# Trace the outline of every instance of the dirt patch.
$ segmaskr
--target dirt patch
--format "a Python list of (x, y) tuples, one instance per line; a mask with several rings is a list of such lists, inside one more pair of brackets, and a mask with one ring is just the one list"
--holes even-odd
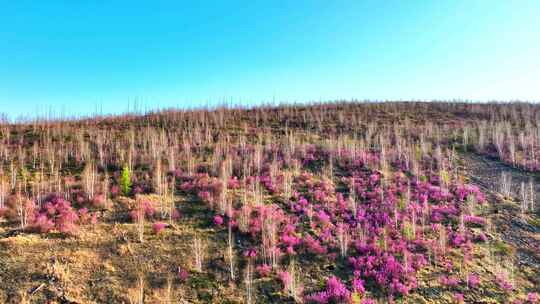
[[(527, 183), (532, 182), (536, 199), (540, 198), (540, 184), (537, 174), (526, 172), (509, 166), (501, 162), (471, 153), (461, 153), (461, 159), (463, 168), (472, 183), (480, 186), (488, 196), (488, 200), (491, 202), (489, 215), (495, 231), (506, 243), (510, 244), (515, 252), (517, 270), (522, 273), (538, 286), (540, 286), (540, 227), (538, 203), (534, 211), (522, 213), (519, 204), (520, 186), (522, 182)], [(505, 197), (500, 193), (501, 175), (503, 171), (510, 177), (511, 183), (510, 187), (511, 197)]]

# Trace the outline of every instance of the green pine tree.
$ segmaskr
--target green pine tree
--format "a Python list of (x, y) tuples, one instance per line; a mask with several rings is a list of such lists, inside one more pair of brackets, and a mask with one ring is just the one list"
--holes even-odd
[(131, 186), (132, 186), (129, 169), (127, 165), (126, 164), (123, 168), (121, 176), (121, 187), (122, 193), (124, 196), (128, 196), (131, 191)]

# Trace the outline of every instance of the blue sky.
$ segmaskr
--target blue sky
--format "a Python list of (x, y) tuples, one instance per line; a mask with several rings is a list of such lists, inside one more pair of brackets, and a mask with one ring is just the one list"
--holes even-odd
[(480, 100), (501, 99), (540, 100), (540, 1), (249, 1), (0, 1), (0, 111), (11, 116), (43, 114), (50, 111), (78, 114), (123, 112), (136, 101), (141, 108), (188, 107), (227, 102), (240, 103), (315, 101), (345, 98), (370, 99), (446, 99), (459, 98)]

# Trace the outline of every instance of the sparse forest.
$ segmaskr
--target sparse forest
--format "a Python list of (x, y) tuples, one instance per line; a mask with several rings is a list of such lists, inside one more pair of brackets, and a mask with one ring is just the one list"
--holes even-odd
[(540, 215), (537, 201), (540, 195), (540, 105), (525, 103), (407, 102), (365, 102), (343, 101), (316, 104), (176, 110), (74, 119), (36, 120), (13, 123), (3, 119), (0, 125), (0, 303), (434, 303), (538, 303), (540, 288)]

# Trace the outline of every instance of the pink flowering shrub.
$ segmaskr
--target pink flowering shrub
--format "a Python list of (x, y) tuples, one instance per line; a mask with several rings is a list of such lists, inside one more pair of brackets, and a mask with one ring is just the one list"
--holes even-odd
[(539, 303), (540, 301), (540, 297), (538, 293), (536, 292), (529, 292), (527, 295), (527, 303), (533, 304), (535, 303)]
[(120, 191), (121, 191), (119, 186), (117, 185), (112, 185), (110, 191), (110, 193), (112, 197), (116, 197), (120, 195)]
[(86, 208), (80, 208), (78, 214), (79, 212), (79, 217), (80, 223), (85, 224), (93, 224), (93, 225), (97, 223), (97, 213), (92, 213)]
[(182, 218), (182, 214), (181, 214), (180, 210), (179, 210), (175, 208), (173, 211), (171, 216), (172, 220), (178, 221), (179, 220)]
[(188, 270), (187, 272), (184, 268), (180, 267), (178, 267), (177, 272), (178, 278), (181, 283), (186, 282), (189, 276)]
[(453, 299), (454, 297), (454, 303), (458, 304), (462, 304), (465, 303), (464, 300), (464, 295), (461, 293), (455, 293)]
[(283, 290), (286, 291), (289, 289), (293, 279), (291, 275), (288, 271), (278, 271), (278, 276), (283, 286)]
[(310, 235), (308, 235), (310, 234), (306, 235), (302, 241), (306, 248), (308, 252), (317, 255), (323, 255), (327, 253), (327, 248), (321, 244), (321, 242), (317, 240)]
[[(371, 169), (378, 166), (381, 155), (377, 152), (357, 152), (356, 157), (344, 157), (351, 151), (344, 150), (341, 157), (334, 156), (334, 166), (343, 171), (339, 181), (348, 186), (349, 192), (337, 191), (335, 184), (326, 178), (321, 178), (308, 170), (303, 170), (294, 179), (293, 188), (285, 201), (277, 200), (269, 204), (261, 202), (257, 205), (247, 204), (233, 205), (233, 210), (223, 216), (217, 206), (223, 185), (218, 178), (202, 173), (181, 177), (180, 190), (194, 194), (214, 211), (213, 223), (218, 227), (223, 227), (226, 219), (235, 232), (243, 235), (251, 245), (260, 246), (261, 253), (258, 257), (264, 264), (256, 268), (260, 276), (267, 276), (280, 260), (296, 256), (322, 259), (349, 267), (348, 279), (345, 283), (333, 276), (328, 279), (325, 290), (311, 294), (305, 298), (314, 303), (328, 303), (346, 301), (353, 293), (363, 294), (371, 288), (382, 291), (391, 297), (407, 295), (417, 287), (416, 273), (428, 264), (426, 251), (431, 251), (437, 260), (444, 259), (448, 251), (459, 250), (467, 261), (472, 258), (473, 241), (487, 241), (486, 235), (473, 233), (471, 227), (482, 228), (486, 221), (478, 215), (469, 214), (470, 203), (483, 204), (487, 201), (479, 188), (454, 180), (442, 178), (439, 173), (431, 171), (433, 159), (431, 155), (425, 155), (420, 164), (425, 169), (421, 176), (412, 175), (405, 164), (397, 160), (391, 163), (391, 173)], [(280, 194), (283, 190), (283, 175), (269, 170), (270, 165), (263, 161), (274, 158), (271, 154), (262, 156), (263, 162), (259, 172), (241, 179), (233, 175), (228, 181), (227, 188), (232, 190), (242, 188), (249, 193), (258, 187), (265, 195)], [(333, 151), (312, 145), (307, 145), (293, 157), (301, 160), (304, 166), (317, 168), (327, 163)], [(455, 287), (461, 282), (454, 276), (440, 277), (441, 286)], [(291, 279), (286, 271), (276, 273), (286, 288)], [(478, 284), (473, 276), (467, 282), (472, 289)], [(446, 164), (446, 170), (452, 170), (451, 164)], [(397, 151), (391, 150), (387, 158)], [(273, 163), (279, 164), (279, 159)]]
[(31, 221), (36, 214), (38, 206), (37, 206), (35, 201), (26, 198), (18, 195), (12, 195), (14, 196), (9, 196), (4, 206), (0, 211), (0, 217), (2, 216), (11, 221), (20, 221), (20, 213), (24, 213)]
[(317, 303), (321, 304), (334, 303), (347, 303), (350, 301), (351, 295), (350, 291), (347, 288), (341, 281), (341, 280), (334, 276), (332, 276), (326, 280), (326, 290), (319, 292), (306, 296), (305, 299), (307, 303)]
[(101, 194), (97, 194), (90, 202), (90, 204), (95, 208), (103, 207), (105, 203), (106, 200), (105, 195)]
[(270, 265), (266, 264), (264, 264), (257, 266), (256, 269), (257, 274), (261, 277), (268, 277), (272, 271), (272, 269)]
[(152, 225), (152, 229), (154, 233), (154, 234), (158, 234), (162, 232), (167, 226), (167, 224), (162, 222), (157, 222)]
[(70, 202), (65, 200), (60, 196), (53, 194), (47, 197), (42, 204), (41, 208), (35, 212), (29, 224), (29, 229), (41, 233), (46, 233), (54, 230), (66, 234), (76, 234), (81, 223), (91, 223), (95, 224), (97, 220), (96, 214), (90, 214), (86, 208), (81, 208), (78, 213), (72, 206)]
[(447, 287), (454, 287), (458, 286), (460, 282), (458, 278), (455, 276), (450, 276), (442, 275), (439, 280), (440, 284)]
[(473, 289), (478, 287), (480, 283), (480, 277), (478, 274), (470, 273), (467, 278), (468, 286)]
[(512, 291), (514, 287), (512, 283), (508, 280), (508, 276), (504, 273), (498, 273), (496, 276), (496, 280), (495, 280), (500, 289), (505, 292), (508, 293)]
[(224, 221), (223, 217), (219, 215), (215, 215), (217, 216), (214, 216), (213, 221), (216, 226), (220, 226), (223, 225)]
[(151, 202), (149, 201), (142, 201), (134, 209), (129, 212), (129, 216), (132, 221), (133, 222), (137, 222), (141, 213), (145, 218), (149, 219), (153, 218), (156, 211)]
[(470, 224), (478, 226), (482, 226), (485, 225), (485, 219), (478, 216), (471, 215), (468, 215), (464, 216), (464, 222)]

